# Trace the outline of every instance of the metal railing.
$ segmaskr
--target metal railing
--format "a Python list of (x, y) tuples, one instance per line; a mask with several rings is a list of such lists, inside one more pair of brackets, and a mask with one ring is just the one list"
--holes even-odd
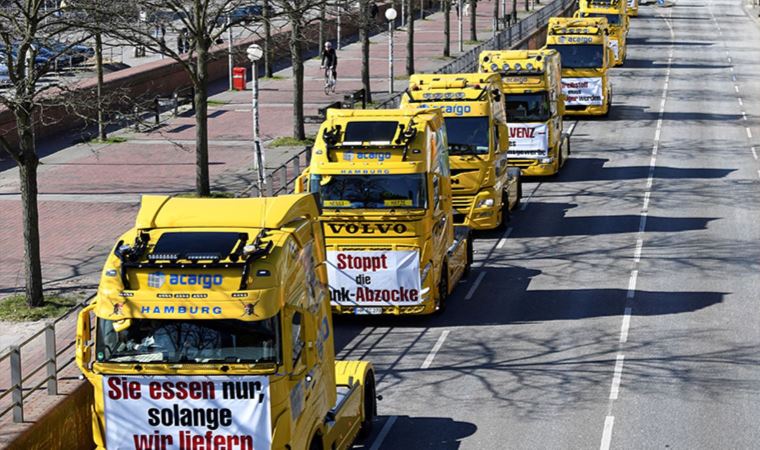
[[(24, 401), (31, 395), (42, 390), (44, 385), (47, 395), (57, 395), (59, 378), (61, 372), (73, 363), (75, 359), (74, 352), (69, 352), (75, 346), (75, 338), (67, 342), (62, 348), (58, 348), (56, 336), (56, 325), (65, 321), (80, 311), (94, 296), (92, 296), (70, 309), (65, 315), (47, 323), (38, 331), (18, 344), (11, 346), (0, 355), (0, 365), (7, 359), (10, 367), (10, 386), (6, 387), (0, 386), (0, 401), (10, 395), (11, 401), (9, 405), (0, 410), (0, 420), (11, 411), (14, 423), (24, 422)], [(44, 335), (44, 358), (35, 368), (24, 367), (24, 347), (30, 347), (32, 342)], [(44, 370), (46, 374), (33, 381), (34, 376)], [(29, 383), (33, 383), (30, 387)]]

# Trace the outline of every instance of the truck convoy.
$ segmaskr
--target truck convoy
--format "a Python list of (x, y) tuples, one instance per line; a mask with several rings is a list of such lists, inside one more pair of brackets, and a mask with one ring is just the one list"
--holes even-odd
[(440, 108), (443, 113), (447, 137), (453, 199), (455, 224), (462, 224), (477, 230), (504, 228), (512, 209), (519, 203), (521, 195), (520, 171), (508, 168), (509, 130), (499, 74), (415, 74), (410, 77), (410, 87), (402, 97), (401, 107), (421, 109)]
[(107, 259), (96, 297), (79, 315), (76, 344), (76, 363), (94, 388), (93, 427), (97, 449), (329, 449), (348, 449), (358, 434), (368, 430), (376, 413), (374, 372), (371, 363), (359, 361), (334, 361), (333, 331), (328, 297), (324, 245), (317, 203), (313, 195), (288, 195), (275, 198), (249, 199), (186, 199), (145, 195), (134, 227), (122, 235)]
[(324, 226), (327, 251), (327, 271), (333, 311), (340, 314), (429, 314), (443, 309), (447, 297), (460, 278), (468, 271), (473, 256), (468, 227), (454, 225), (448, 147), (441, 109), (355, 110), (330, 109), (316, 137), (309, 167), (297, 182), (296, 190), (318, 194), (323, 210), (320, 218)]
[(522, 175), (535, 176), (544, 176), (557, 174), (570, 154), (570, 145), (569, 136), (563, 133), (564, 96), (562, 92), (560, 54), (555, 50), (542, 49), (538, 50), (496, 50), (480, 52), (480, 71), (486, 73), (501, 73), (501, 88), (505, 98), (507, 113), (510, 122), (509, 133), (509, 164), (522, 169)]
[(562, 90), (565, 97), (565, 115), (607, 115), (611, 106), (612, 98), (612, 87), (608, 73), (614, 59), (612, 52), (608, 47), (608, 25), (606, 18), (577, 18), (551, 17), (548, 24), (546, 48), (556, 50), (561, 54), (562, 77)]
[(576, 17), (587, 18), (602, 17), (607, 19), (609, 30), (609, 35), (608, 46), (613, 50), (614, 56), (614, 65), (618, 66), (623, 64), (626, 57), (627, 41), (626, 41), (629, 28), (629, 19), (626, 8), (629, 0), (580, 0), (579, 9), (576, 13)]

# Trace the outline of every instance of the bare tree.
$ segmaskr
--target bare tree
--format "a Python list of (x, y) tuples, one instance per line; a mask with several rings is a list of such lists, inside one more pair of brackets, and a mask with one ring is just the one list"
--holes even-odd
[(55, 93), (61, 89), (56, 81), (42, 82), (42, 78), (80, 42), (75, 39), (69, 44), (61, 44), (46, 50), (46, 56), (41, 55), (43, 45), (61, 40), (66, 36), (71, 39), (71, 27), (62, 18), (62, 11), (56, 8), (44, 8), (43, 0), (17, 0), (12, 2), (6, 2), (0, 9), (0, 52), (8, 68), (9, 86), (0, 96), (0, 103), (14, 115), (16, 126), (14, 137), (12, 131), (0, 135), (0, 147), (17, 163), (19, 171), (24, 244), (25, 295), (29, 306), (40, 306), (44, 303), (43, 295), (39, 227), (37, 172), (39, 161), (35, 139), (35, 123), (44, 120), (43, 108), (48, 105), (53, 106), (64, 98)]
[(262, 10), (263, 16), (264, 40), (264, 69), (266, 77), (273, 77), (274, 72), (273, 69), (273, 48), (271, 28), (271, 20), (272, 14), (270, 0), (263, 0), (263, 6)]
[(450, 57), (450, 46), (451, 24), (450, 18), (451, 6), (451, 0), (442, 0), (443, 4), (444, 20), (444, 35), (445, 37), (443, 51), (443, 57)]
[[(210, 51), (212, 46), (221, 41), (226, 30), (232, 23), (228, 18), (232, 13), (246, 4), (245, 0), (132, 0), (128, 2), (114, 2), (102, 0), (74, 0), (70, 3), (74, 8), (107, 18), (102, 24), (103, 31), (116, 38), (125, 40), (144, 50), (166, 55), (178, 62), (186, 73), (194, 92), (193, 103), (195, 114), (196, 192), (199, 196), (208, 196), (210, 192), (208, 145), (208, 108), (207, 103), (209, 78), (208, 63), (214, 56)], [(168, 45), (163, 34), (156, 29), (162, 22), (168, 31), (178, 35), (176, 48)]]
[(477, 14), (476, 12), (477, 4), (477, 0), (470, 0), (470, 40), (477, 43), (477, 23), (476, 18)]
[(365, 92), (365, 98), (367, 102), (371, 102), (370, 68), (369, 60), (370, 52), (370, 40), (369, 38), (371, 22), (369, 0), (360, 0), (359, 3), (359, 34), (361, 45), (361, 49), (362, 67), (361, 72), (362, 86)]
[(409, 77), (415, 73), (414, 64), (414, 1), (410, 0), (407, 5), (407, 21), (406, 25), (407, 29), (407, 39), (406, 48), (407, 52), (406, 65), (406, 72)]
[(499, 29), (499, 1), (501, 0), (494, 0), (493, 3), (493, 16), (492, 23), (493, 33), (495, 37), (496, 33)]

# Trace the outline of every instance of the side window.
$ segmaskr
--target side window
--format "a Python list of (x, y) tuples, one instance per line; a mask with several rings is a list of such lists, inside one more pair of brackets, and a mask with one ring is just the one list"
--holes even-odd
[(500, 144), (500, 139), (499, 126), (498, 122), (494, 122), (493, 127), (493, 135), (495, 152), (497, 153), (501, 151)]
[(305, 345), (304, 332), (302, 324), (302, 314), (299, 312), (295, 312), (291, 320), (292, 346), (293, 353), (292, 356), (293, 365), (295, 368), (298, 364), (303, 352), (302, 351)]

